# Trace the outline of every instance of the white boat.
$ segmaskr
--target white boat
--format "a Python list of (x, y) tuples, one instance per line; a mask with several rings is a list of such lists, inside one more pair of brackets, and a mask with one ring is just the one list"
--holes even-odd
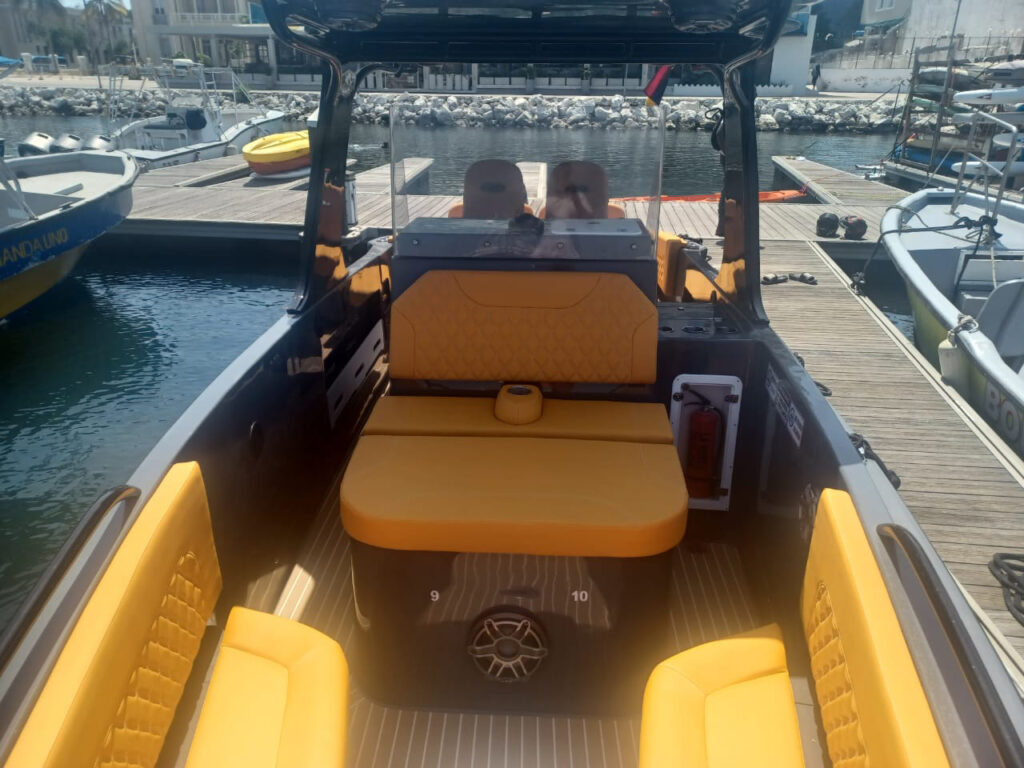
[[(249, 106), (241, 106), (222, 111), (209, 105), (183, 104), (168, 106), (167, 115), (135, 121), (110, 134), (109, 139), (114, 146), (133, 155), (148, 170), (240, 153), (243, 146), (260, 137), (279, 132), (283, 125), (285, 114), (275, 110), (264, 110)], [(90, 141), (104, 137), (91, 137)]]
[[(920, 350), (996, 429), (1018, 454), (1024, 456), (1024, 205), (1003, 199), (996, 209), (993, 196), (942, 189), (925, 189), (912, 195), (887, 212), (882, 222), (883, 244), (905, 282), (915, 322), (915, 342)], [(982, 217), (995, 215), (997, 222), (988, 225)]]
[(1024, 147), (1024, 134), (1020, 133), (1011, 133), (1007, 133), (999, 134), (993, 137), (992, 142), (993, 146), (1004, 149), (1008, 149), (1012, 145), (1019, 147)]
[[(1007, 124), (1014, 125), (1024, 125), (1024, 111), (1005, 111), (1003, 112), (995, 112), (990, 114)], [(972, 123), (974, 112), (973, 112), (960, 113), (952, 115), (952, 121), (954, 125), (962, 125)]]
[[(38, 154), (43, 147), (48, 151), (69, 151), (80, 148), (95, 149), (117, 149), (127, 152), (138, 160), (143, 171), (240, 153), (243, 147), (257, 138), (282, 131), (285, 115), (282, 111), (264, 109), (249, 103), (236, 103), (221, 107), (217, 91), (217, 72), (198, 67), (199, 95), (184, 96), (174, 95), (165, 82), (161, 82), (169, 101), (165, 114), (131, 121), (117, 129), (79, 141), (79, 146), (75, 147), (63, 136), (47, 145), (44, 134), (32, 134), (19, 144), (19, 154)], [(248, 93), (233, 72), (227, 70), (219, 75), (225, 87), (230, 87), (231, 94)], [(112, 81), (109, 98), (112, 110), (133, 108), (124, 104), (125, 95)], [(117, 115), (111, 114), (109, 118), (113, 124)]]
[(1024, 161), (1016, 161), (1008, 165), (1005, 161), (994, 160), (984, 161), (974, 160), (965, 162), (953, 163), (951, 167), (954, 174), (959, 174), (962, 168), (964, 175), (972, 177), (981, 176), (992, 176), (1005, 173), (1012, 176), (1024, 173)]
[(959, 92), (953, 95), (953, 102), (968, 104), (1013, 104), (1024, 102), (1024, 86), (1015, 88), (1005, 88), (983, 89)]
[(1011, 61), (994, 64), (986, 71), (986, 77), (991, 81), (1003, 84), (1015, 86), (1024, 85), (1024, 58)]

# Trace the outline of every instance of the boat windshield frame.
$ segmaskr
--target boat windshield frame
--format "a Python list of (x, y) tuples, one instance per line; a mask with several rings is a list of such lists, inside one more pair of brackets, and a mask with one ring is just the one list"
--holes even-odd
[[(302, 313), (330, 289), (314, 266), (318, 255), (331, 254), (345, 260), (348, 228), (343, 208), (346, 165), (355, 94), (368, 72), (407, 64), (464, 63), (578, 63), (701, 64), (715, 75), (722, 89), (724, 134), (721, 142), (727, 212), (724, 254), (720, 270), (712, 275), (722, 297), (758, 325), (768, 324), (759, 289), (760, 279), (757, 155), (754, 106), (754, 67), (756, 60), (772, 50), (788, 16), (792, 0), (755, 0), (738, 10), (730, 0), (720, 2), (729, 9), (728, 28), (696, 28), (685, 15), (690, 9), (708, 6), (680, 1), (666, 5), (597, 0), (569, 6), (525, 0), (510, 6), (509, 1), (477, 0), (466, 7), (424, 0), (395, 0), (388, 9), (386, 0), (336, 0), (314, 3), (309, 0), (264, 0), (269, 24), (280, 40), (325, 62), (317, 127), (311, 131), (311, 181), (308, 197), (301, 253), (302, 278), (290, 312)], [(334, 210), (334, 216), (320, 217), (324, 209)]]

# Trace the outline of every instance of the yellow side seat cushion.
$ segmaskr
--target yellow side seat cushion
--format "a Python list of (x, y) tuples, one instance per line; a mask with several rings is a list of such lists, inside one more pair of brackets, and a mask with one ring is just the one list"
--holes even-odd
[(674, 445), (538, 438), (449, 437), (365, 435), (358, 442), (340, 488), (343, 525), (357, 541), (388, 549), (577, 556), (635, 557), (659, 554), (672, 548), (682, 539), (686, 522), (687, 492)]
[(512, 425), (494, 417), (495, 400), (491, 397), (384, 396), (377, 404), (364, 429), (364, 434), (500, 437), (544, 437), (672, 444), (673, 438), (665, 407), (657, 403), (646, 403), (544, 399), (541, 418), (528, 424)]
[(196, 462), (173, 465), (130, 528), (74, 627), (5, 765), (28, 768), (86, 766), (146, 767), (155, 765), (209, 618), (222, 587), (202, 475)]
[(804, 764), (795, 703), (779, 628), (773, 625), (749, 633), (697, 646), (660, 663), (651, 675), (644, 694), (639, 761), (640, 768), (666, 768), (676, 766), (691, 768), (730, 768), (734, 766), (800, 766)]
[(340, 646), (334, 640), (309, 627), (278, 616), (235, 607), (229, 618), (186, 764), (187, 768), (304, 768), (311, 766), (343, 766), (345, 757), (347, 714), (348, 667)]
[(682, 238), (667, 232), (659, 231), (656, 250), (658, 287), (663, 297), (674, 298), (683, 294), (683, 278), (682, 274), (685, 270), (682, 254), (685, 242)]
[(834, 763), (855, 761), (898, 768), (947, 766), (948, 761), (938, 730), (885, 585), (856, 510), (848, 493), (826, 489), (821, 496), (813, 531), (801, 599), (803, 621), (829, 755)]
[(658, 319), (656, 306), (627, 276), (621, 274), (570, 272), (435, 271), (422, 275), (395, 300), (391, 310), (390, 370), (392, 378), (480, 381), (648, 383), (656, 378)]

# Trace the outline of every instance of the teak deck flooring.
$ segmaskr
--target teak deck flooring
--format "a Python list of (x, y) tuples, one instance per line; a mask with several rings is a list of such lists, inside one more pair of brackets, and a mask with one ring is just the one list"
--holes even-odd
[[(636, 768), (640, 727), (639, 708), (642, 691), (637, 691), (636, 716), (611, 717), (491, 713), (471, 711), (418, 709), (384, 705), (362, 695), (356, 683), (351, 680), (350, 693), (347, 765), (357, 768), (396, 767), (435, 768), (464, 768), (471, 766), (550, 768), (577, 766)], [(758, 616), (737, 551), (729, 544), (717, 542), (690, 543), (685, 541), (673, 552), (670, 625), (677, 650), (761, 626), (764, 620)], [(350, 540), (342, 527), (337, 493), (330, 494), (274, 607), (271, 595), (260, 592), (250, 597), (250, 604), (316, 627), (350, 649), (357, 628), (350, 570)], [(820, 750), (812, 707), (803, 700), (810, 693), (803, 678), (794, 679), (810, 766), (822, 765), (815, 752)], [(542, 592), (551, 563), (539, 564), (530, 579)]]

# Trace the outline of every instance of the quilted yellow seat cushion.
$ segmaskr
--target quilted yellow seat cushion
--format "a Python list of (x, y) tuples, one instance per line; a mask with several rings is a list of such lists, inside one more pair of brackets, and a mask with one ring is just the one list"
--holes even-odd
[(462, 271), (434, 270), (421, 276), (395, 300), (391, 310), (390, 371), (393, 378), (476, 381), (651, 383), (656, 377), (658, 321), (657, 308), (626, 275), (609, 273)]
[(277, 616), (237, 607), (230, 614), (186, 764), (188, 768), (278, 768), (341, 767), (344, 762), (346, 738), (348, 670), (342, 650), (334, 640), (305, 625)]
[(84, 608), (54, 666), (5, 765), (9, 768), (149, 768), (155, 765), (222, 585), (204, 486), (198, 463), (174, 464), (134, 521)]
[(663, 553), (678, 544), (685, 530), (688, 497), (675, 445), (664, 444), (524, 437), (405, 436), (364, 434), (357, 444), (340, 489), (343, 525), (356, 540), (378, 547), (405, 550), (505, 553), (564, 556), (637, 557)]
[(394, 396), (388, 395), (378, 401), (363, 431), (367, 435), (413, 435), (481, 437), (539, 437), (672, 444), (673, 438), (665, 407), (659, 403), (543, 399), (541, 418), (527, 424), (510, 424), (495, 417), (495, 400), (491, 397), (470, 397)]
[(804, 765), (796, 708), (779, 627), (772, 625), (747, 633), (697, 646), (660, 663), (650, 677), (644, 695), (639, 758), (640, 768), (733, 768), (743, 766), (769, 766), (779, 768)]
[(827, 488), (821, 495), (810, 546), (801, 599), (801, 612), (829, 756), (836, 765), (881, 765), (899, 768), (942, 768), (950, 764), (935, 720), (883, 578), (852, 499), (846, 492)]

